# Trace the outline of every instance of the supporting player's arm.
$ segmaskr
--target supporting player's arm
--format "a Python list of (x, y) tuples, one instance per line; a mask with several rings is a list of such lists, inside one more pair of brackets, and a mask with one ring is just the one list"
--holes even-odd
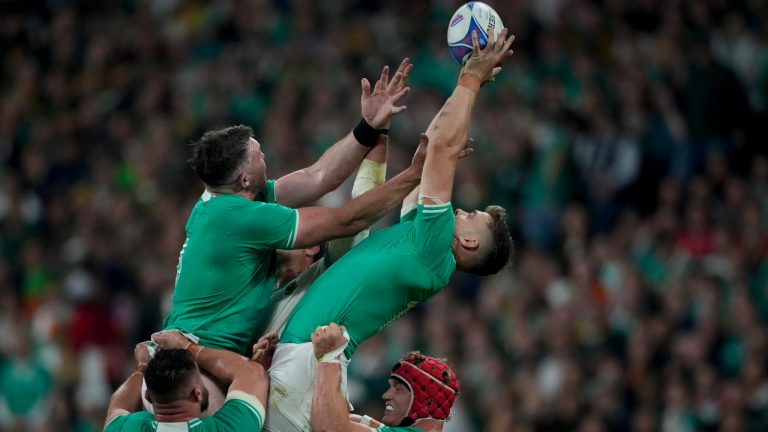
[[(388, 135), (380, 135), (378, 143), (371, 150), (361, 164), (354, 181), (351, 197), (354, 199), (374, 188), (384, 183), (386, 179), (386, 174), (388, 151)], [(329, 245), (328, 250), (328, 256), (331, 262), (335, 262), (348, 251), (369, 236), (370, 226), (351, 237), (332, 240)]]
[(317, 207), (298, 208), (298, 228), (293, 248), (303, 248), (336, 238), (340, 238), (354, 235), (372, 224), (390, 210), (397, 206), (420, 181), (423, 166), (427, 151), (427, 142), (424, 138), (420, 143), (410, 167), (380, 186), (376, 187), (337, 209)]
[(319, 360), (316, 376), (315, 387), (313, 395), (310, 419), (313, 432), (346, 432), (371, 431), (371, 428), (350, 421), (347, 401), (341, 391), (341, 380), (342, 368), (340, 364), (332, 359), (324, 359), (329, 353), (343, 347), (347, 341), (342, 334), (341, 330), (335, 323), (327, 327), (317, 329), (312, 335), (312, 342), (315, 355)]
[[(403, 201), (401, 208), (400, 217), (402, 218), (412, 211), (417, 208), (418, 203), (418, 199), (420, 192), (420, 186), (418, 186), (409, 193)], [(465, 147), (460, 154), (458, 159), (462, 159), (472, 154), (473, 150), (472, 145), (474, 141), (471, 137), (467, 142)]]
[(451, 201), (456, 164), (466, 145), (471, 114), (479, 87), (484, 83), (491, 80), (502, 69), (498, 66), (512, 54), (509, 48), (515, 36), (506, 38), (507, 29), (503, 29), (497, 41), (492, 31), (489, 36), (488, 43), (485, 49), (480, 50), (476, 32), (472, 36), (474, 51), (462, 70), (457, 87), (428, 127), (427, 134), (430, 142), (421, 185), (420, 195), (425, 198), (425, 203), (434, 204)]
[(205, 370), (229, 387), (228, 394), (238, 390), (256, 398), (261, 406), (255, 406), (261, 409), (260, 416), (264, 418), (264, 408), (267, 402), (269, 383), (269, 377), (264, 367), (258, 362), (229, 351), (200, 346), (191, 342), (178, 331), (172, 330), (152, 334), (152, 340), (162, 349), (186, 349), (192, 353), (200, 368)]
[(136, 361), (136, 371), (130, 375), (122, 385), (115, 391), (110, 400), (105, 423), (105, 427), (116, 417), (126, 414), (132, 413), (140, 410), (142, 405), (141, 396), (141, 390), (144, 372), (149, 361), (148, 342), (143, 342), (136, 345), (134, 351), (134, 357)]
[[(278, 179), (275, 184), (275, 195), (278, 202), (285, 206), (294, 207), (302, 206), (312, 203), (327, 193), (339, 187), (351, 174), (371, 148), (362, 144), (358, 142), (354, 134), (350, 132), (330, 148), (311, 166), (292, 173)], [(374, 129), (379, 130), (387, 128), (391, 118), (404, 111), (406, 107), (396, 105), (408, 94), (407, 79), (412, 67), (407, 57), (401, 63), (391, 81), (389, 81), (389, 69), (386, 65), (372, 91), (367, 78), (362, 80), (361, 108), (363, 119)]]

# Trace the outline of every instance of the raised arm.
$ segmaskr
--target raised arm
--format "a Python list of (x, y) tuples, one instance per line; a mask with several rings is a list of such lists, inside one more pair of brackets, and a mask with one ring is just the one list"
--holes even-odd
[(136, 363), (136, 369), (114, 393), (111, 397), (106, 416), (105, 427), (116, 417), (121, 415), (135, 412), (140, 410), (142, 405), (141, 398), (141, 389), (144, 373), (149, 360), (148, 342), (143, 342), (136, 345), (134, 351), (134, 356)]
[[(401, 63), (391, 81), (389, 81), (389, 69), (386, 65), (372, 91), (368, 79), (362, 78), (361, 111), (363, 119), (355, 132), (349, 133), (325, 152), (318, 161), (309, 167), (296, 171), (278, 179), (275, 184), (275, 196), (277, 201), (285, 206), (294, 207), (305, 206), (312, 203), (327, 193), (339, 187), (351, 174), (371, 148), (377, 144), (376, 134), (385, 134), (391, 118), (405, 110), (407, 106), (396, 106), (408, 94), (407, 78), (413, 66), (406, 57)], [(374, 134), (372, 139), (365, 138), (369, 134)]]
[(428, 199), (430, 203), (447, 202), (451, 200), (456, 164), (466, 145), (471, 114), (479, 87), (484, 83), (492, 80), (501, 69), (499, 65), (512, 54), (509, 48), (515, 36), (506, 38), (507, 29), (503, 29), (497, 41), (492, 31), (489, 37), (488, 44), (485, 49), (480, 50), (476, 32), (472, 36), (474, 51), (462, 70), (457, 87), (428, 127), (427, 133), (430, 143), (421, 184), (420, 195)]
[[(374, 188), (384, 183), (386, 179), (386, 175), (388, 152), (388, 136), (381, 134), (377, 145), (373, 147), (361, 164), (354, 181), (351, 196), (354, 199)], [(370, 230), (370, 226), (353, 236), (332, 240), (329, 245), (327, 255), (331, 262), (335, 262), (348, 251), (353, 247), (368, 237)]]
[(347, 401), (341, 391), (341, 365), (336, 359), (326, 358), (330, 352), (336, 351), (346, 346), (347, 340), (342, 334), (342, 329), (335, 324), (326, 327), (318, 328), (312, 335), (312, 342), (315, 355), (319, 362), (317, 371), (310, 418), (313, 432), (346, 432), (371, 431), (371, 428), (350, 421)]
[(420, 143), (410, 167), (380, 186), (374, 188), (339, 208), (308, 207), (298, 209), (298, 229), (293, 248), (303, 248), (333, 239), (352, 236), (369, 226), (399, 204), (407, 195), (419, 183), (427, 150), (427, 142), (424, 138)]
[(264, 367), (260, 363), (231, 352), (198, 345), (191, 342), (178, 331), (172, 330), (152, 334), (152, 340), (162, 349), (186, 349), (193, 354), (200, 368), (205, 370), (228, 386), (228, 393), (235, 391), (240, 391), (256, 397), (264, 408), (267, 402), (269, 383), (269, 377)]
[[(401, 218), (405, 216), (410, 212), (416, 208), (418, 204), (418, 198), (420, 190), (420, 186), (418, 186), (409, 193), (403, 201), (401, 208), (400, 216)], [(474, 150), (472, 146), (474, 142), (474, 138), (469, 138), (466, 144), (466, 146), (461, 152), (458, 159), (462, 159), (472, 154), (473, 150)]]

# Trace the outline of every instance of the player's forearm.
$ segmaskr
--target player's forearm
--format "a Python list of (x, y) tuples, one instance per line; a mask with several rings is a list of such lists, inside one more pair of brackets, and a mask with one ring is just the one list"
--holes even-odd
[(448, 149), (449, 153), (457, 158), (465, 146), (467, 139), (472, 110), (476, 99), (476, 93), (472, 90), (460, 85), (455, 88), (453, 93), (446, 102), (438, 113), (433, 119), (428, 128), (426, 133), (429, 137), (431, 146), (436, 150), (440, 148)]
[(110, 400), (108, 411), (108, 414), (115, 410), (124, 410), (130, 412), (135, 412), (141, 409), (141, 390), (143, 378), (143, 372), (137, 371), (130, 375), (126, 380), (113, 394)]
[(351, 132), (326, 151), (314, 165), (308, 169), (316, 173), (316, 177), (322, 193), (319, 194), (316, 199), (329, 192), (339, 187), (352, 173), (359, 165), (370, 149), (358, 143)]
[(373, 162), (380, 163), (387, 163), (388, 157), (388, 134), (381, 134), (378, 138), (377, 144), (366, 154), (365, 159)]
[(411, 167), (401, 173), (380, 186), (376, 187), (353, 200), (339, 210), (341, 221), (352, 234), (359, 232), (372, 224), (390, 210), (396, 207), (420, 181), (421, 171)]
[(350, 426), (348, 416), (349, 415), (347, 402), (341, 392), (341, 365), (333, 363), (322, 363), (318, 365), (316, 378), (315, 389), (313, 395), (311, 413), (311, 424), (313, 432), (344, 432), (349, 430)]
[(324, 152), (318, 161), (309, 167), (296, 171), (278, 179), (275, 185), (277, 201), (283, 205), (291, 207), (298, 207), (305, 206), (314, 202), (324, 195), (339, 187), (352, 173), (370, 149), (358, 143), (351, 132)]
[(231, 384), (237, 375), (250, 367), (252, 362), (240, 355), (229, 351), (216, 349), (192, 344), (188, 349), (194, 355), (199, 366), (227, 385)]

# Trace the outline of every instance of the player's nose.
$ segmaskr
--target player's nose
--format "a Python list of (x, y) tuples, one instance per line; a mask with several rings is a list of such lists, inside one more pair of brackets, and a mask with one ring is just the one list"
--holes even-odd
[(461, 209), (456, 209), (454, 213), (455, 213), (455, 216), (461, 216), (466, 217), (468, 213)]

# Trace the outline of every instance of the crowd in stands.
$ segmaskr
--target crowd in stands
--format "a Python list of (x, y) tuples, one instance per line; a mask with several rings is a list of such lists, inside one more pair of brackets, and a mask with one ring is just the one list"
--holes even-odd
[[(360, 348), (350, 368), (351, 403), (364, 414), (384, 412), (380, 397), (389, 366), (413, 348), (450, 361), (463, 390), (446, 431), (632, 432), (763, 431), (768, 423), (768, 164), (768, 3), (760, 0), (489, 0), (516, 38), (513, 57), (497, 80), (483, 88), (473, 116), (474, 154), (461, 162), (454, 194), (456, 206), (479, 207), (493, 202), (507, 207), (517, 245), (513, 266), (491, 279), (457, 275), (444, 292), (396, 322)], [(253, 127), (266, 155), (271, 179), (307, 165), (359, 121), (360, 77), (374, 79), (383, 64), (394, 66), (406, 55), (414, 62), (406, 111), (391, 126), (390, 174), (405, 166), (423, 131), (454, 86), (459, 66), (448, 53), (444, 31), (459, 0), (275, 0), (218, 2), (163, 0), (0, 2), (0, 431), (100, 431), (111, 392), (128, 374), (134, 344), (158, 330), (168, 311), (186, 219), (203, 188), (187, 164), (187, 144), (209, 128), (242, 123)], [(323, 199), (336, 206), (349, 196), (346, 188)]]

